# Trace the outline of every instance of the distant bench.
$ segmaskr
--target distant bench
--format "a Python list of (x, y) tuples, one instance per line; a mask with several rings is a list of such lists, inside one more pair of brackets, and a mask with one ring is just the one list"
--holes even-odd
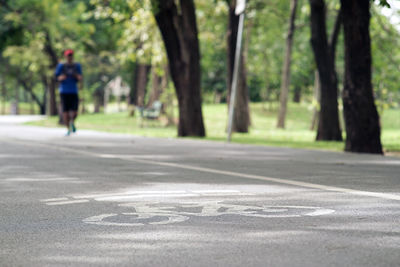
[(142, 119), (155, 120), (159, 118), (161, 114), (163, 104), (159, 101), (154, 101), (156, 102), (153, 102), (152, 106), (148, 108), (141, 107), (137, 107), (137, 108), (139, 112), (141, 120)]

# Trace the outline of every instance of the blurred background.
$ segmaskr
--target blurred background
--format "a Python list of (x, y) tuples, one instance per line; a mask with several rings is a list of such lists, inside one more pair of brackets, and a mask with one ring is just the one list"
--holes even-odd
[[(80, 116), (77, 123), (79, 128), (157, 137), (200, 136), (204, 134), (187, 134), (177, 125), (182, 124), (182, 106), (178, 100), (179, 92), (176, 84), (179, 79), (171, 75), (171, 53), (168, 61), (165, 35), (169, 29), (162, 28), (163, 1), (139, 0), (0, 0), (0, 114), (40, 114), (47, 115), (46, 119), (31, 124), (56, 128), (59, 124), (59, 98), (54, 73), (56, 65), (64, 60), (62, 55), (65, 49), (74, 49), (76, 61), (82, 64), (84, 78), (80, 88)], [(318, 139), (318, 115), (321, 108), (318, 67), (310, 40), (312, 36), (311, 9), (313, 1), (249, 0), (246, 8), (239, 85), (239, 99), (236, 104), (235, 129), (234, 142), (281, 146), (343, 150), (345, 141)], [(227, 123), (229, 95), (232, 76), (232, 54), (235, 49), (238, 16), (234, 14), (236, 2), (227, 0), (194, 0), (196, 25), (190, 36), (193, 40), (197, 37), (199, 45), (199, 78), (202, 110), (200, 114), (204, 121), (205, 137), (210, 140), (225, 140)], [(383, 148), (388, 154), (400, 153), (400, 52), (399, 15), (396, 1), (371, 1), (370, 11), (371, 15), (369, 31), (371, 39), (373, 95), (380, 120)], [(340, 0), (325, 1), (326, 34), (330, 46), (333, 38), (337, 38), (334, 44), (334, 66), (337, 76), (337, 95), (340, 133), (346, 136), (342, 97), (345, 69), (345, 46), (343, 28), (337, 23), (341, 8)], [(177, 3), (177, 23), (185, 24), (191, 13)], [(171, 39), (185, 37), (179, 33), (180, 27), (176, 26), (176, 36), (171, 31)], [(196, 48), (179, 46), (182, 52)], [(282, 100), (282, 93), (286, 86), (287, 98)]]

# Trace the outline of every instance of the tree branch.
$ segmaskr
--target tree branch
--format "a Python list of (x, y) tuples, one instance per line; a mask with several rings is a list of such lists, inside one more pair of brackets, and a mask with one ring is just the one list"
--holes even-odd
[(45, 31), (45, 40), (46, 38), (44, 49), (46, 53), (49, 57), (51, 62), (51, 67), (52, 69), (56, 67), (58, 63), (58, 58), (56, 52), (55, 52), (53, 47), (51, 41), (50, 35), (48, 31)]

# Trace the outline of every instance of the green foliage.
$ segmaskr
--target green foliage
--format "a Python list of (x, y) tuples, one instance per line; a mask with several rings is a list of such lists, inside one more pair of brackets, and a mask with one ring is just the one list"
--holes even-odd
[(6, 25), (7, 29), (1, 32), (4, 41), (2, 54), (11, 66), (18, 69), (19, 67), (18, 76), (23, 72), (29, 72), (29, 76), (33, 79), (40, 80), (39, 76), (44, 75), (51, 76), (54, 70), (50, 68), (53, 64), (47, 50), (49, 45), (59, 58), (63, 50), (67, 48), (72, 48), (77, 50), (77, 57), (84, 57), (81, 48), (94, 30), (92, 25), (85, 23), (81, 20), (81, 15), (86, 9), (85, 3), (78, 3), (72, 6), (60, 0), (45, 0), (41, 1), (15, 0), (10, 4), (10, 8), (4, 9), (0, 9), (3, 14), (0, 25)]
[(208, 1), (197, 1), (197, 16), (199, 28), (199, 33), (200, 45), (202, 57), (201, 61), (202, 73), (202, 84), (203, 92), (211, 94), (210, 93), (226, 94), (226, 79), (227, 73), (226, 62), (227, 64), (226, 55), (227, 44), (226, 41), (226, 36), (228, 17), (228, 7), (224, 1), (217, 1), (214, 5), (210, 5)]
[(379, 7), (374, 7), (372, 10), (373, 15), (371, 21), (371, 28), (370, 26), (372, 44), (373, 64), (373, 83), (377, 105), (380, 111), (393, 107), (397, 107), (400, 102), (400, 89), (399, 91), (400, 78), (398, 74), (400, 70), (400, 53), (397, 51), (400, 44), (400, 33), (390, 22), (388, 18), (382, 15)]
[[(52, 63), (46, 51), (47, 35), (58, 58), (62, 58), (62, 51), (66, 48), (76, 49), (76, 60), (82, 62), (84, 71), (85, 97), (88, 101), (93, 101), (93, 95), (101, 97), (105, 84), (119, 74), (127, 83), (132, 84), (133, 74), (136, 64), (141, 63), (151, 64), (161, 76), (167, 63), (163, 42), (155, 22), (154, 15), (158, 13), (160, 0), (12, 0), (7, 2), (8, 6), (0, 5), (0, 81), (5, 82), (9, 98), (14, 95), (13, 91), (18, 80), (26, 81), (37, 95), (44, 96), (43, 76), (50, 78), (53, 74)], [(281, 71), (289, 14), (289, 1), (273, 0), (250, 0), (247, 7), (244, 40), (250, 101), (274, 101), (279, 94), (281, 83)], [(213, 102), (216, 95), (226, 98), (226, 90), (227, 62), (226, 57), (227, 41), (228, 5), (233, 1), (221, 0), (196, 0), (196, 14), (198, 22), (200, 46), (201, 50), (202, 88), (207, 102)], [(390, 7), (386, 0), (375, 0), (371, 6), (372, 19), (370, 28), (372, 41), (373, 67), (373, 81), (377, 105), (381, 114), (391, 113), (393, 108), (398, 107), (400, 102), (400, 72), (399, 28), (382, 14), (382, 8)], [(307, 107), (312, 103), (312, 93), (315, 65), (310, 44), (309, 16), (310, 12), (308, 0), (299, 0), (299, 7), (297, 17), (292, 62), (291, 91), (300, 89)], [(340, 0), (326, 1), (328, 36), (330, 35), (340, 6)], [(341, 33), (338, 43), (336, 59), (340, 90), (342, 84), (344, 69), (344, 56), (343, 37)], [(163, 96), (169, 103), (175, 101), (170, 87)], [(266, 121), (254, 119), (253, 124), (265, 124)], [(270, 116), (260, 111), (256, 117)], [(213, 111), (225, 113), (221, 108)], [(260, 110), (256, 104), (255, 109)]]

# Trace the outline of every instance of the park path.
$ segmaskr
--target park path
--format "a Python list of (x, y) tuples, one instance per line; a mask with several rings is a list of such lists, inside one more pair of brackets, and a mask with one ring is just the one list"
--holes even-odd
[(397, 266), (400, 261), (400, 159), (391, 157), (231, 144), (183, 139), (169, 139), (147, 138), (80, 130), (76, 135), (64, 137), (65, 130), (27, 126), (20, 123), (31, 118), (14, 120), (0, 116), (0, 201), (1, 205), (0, 230), (0, 262), (5, 266), (271, 266)]

